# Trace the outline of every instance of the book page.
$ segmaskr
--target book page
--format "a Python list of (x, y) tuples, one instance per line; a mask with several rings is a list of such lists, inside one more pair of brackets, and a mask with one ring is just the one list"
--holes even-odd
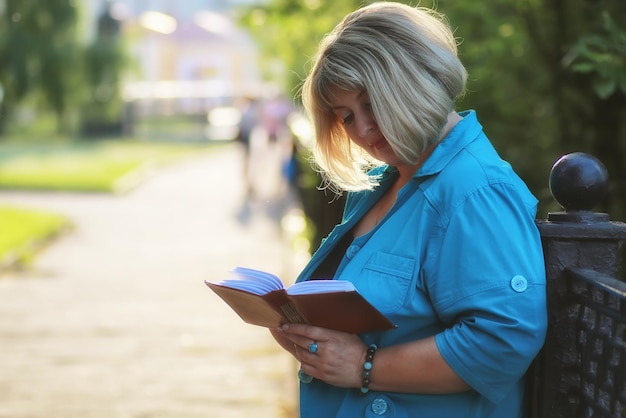
[(364, 332), (390, 330), (395, 327), (388, 319), (355, 290), (354, 283), (344, 280), (314, 280), (297, 283), (286, 289), (277, 276), (261, 271), (238, 267), (224, 280), (218, 283), (204, 282), (247, 323), (273, 328), (285, 323), (306, 323), (316, 326), (356, 334)]
[(237, 267), (232, 270), (229, 277), (216, 283), (216, 284), (240, 290), (259, 295), (263, 295), (284, 288), (282, 281), (275, 275), (263, 271), (240, 267)]
[(352, 282), (341, 280), (311, 280), (297, 283), (288, 288), (286, 292), (290, 295), (316, 294), (320, 293), (341, 292), (348, 292), (356, 290)]

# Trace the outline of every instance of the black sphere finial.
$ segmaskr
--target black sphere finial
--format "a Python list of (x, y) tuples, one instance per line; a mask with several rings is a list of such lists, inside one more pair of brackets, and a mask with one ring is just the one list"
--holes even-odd
[(563, 156), (556, 161), (552, 168), (549, 179), (549, 186), (553, 197), (566, 212), (579, 211), (590, 211), (602, 201), (608, 192), (608, 171), (599, 159), (591, 155), (580, 152), (575, 152)]

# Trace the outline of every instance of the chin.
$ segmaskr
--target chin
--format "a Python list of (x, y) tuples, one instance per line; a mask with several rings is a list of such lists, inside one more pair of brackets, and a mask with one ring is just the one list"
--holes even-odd
[(393, 166), (403, 165), (404, 164), (393, 152), (390, 148), (386, 148), (386, 150), (382, 152), (376, 153), (378, 154), (373, 156), (379, 160), (386, 164)]

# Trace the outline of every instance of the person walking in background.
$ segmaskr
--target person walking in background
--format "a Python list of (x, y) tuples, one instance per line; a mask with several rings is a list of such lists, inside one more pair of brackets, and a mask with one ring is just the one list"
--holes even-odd
[(251, 148), (252, 136), (255, 129), (260, 123), (260, 116), (258, 106), (257, 99), (249, 97), (242, 100), (240, 105), (241, 117), (239, 124), (238, 131), (237, 140), (241, 145), (243, 153), (243, 171), (242, 175), (245, 185), (245, 193), (246, 199), (249, 199), (254, 193), (250, 170), (251, 162)]
[(273, 93), (264, 103), (262, 109), (262, 120), (267, 136), (269, 143), (274, 143), (288, 135), (288, 117), (293, 110), (292, 104), (287, 100), (283, 94), (277, 93)]
[(524, 375), (544, 342), (547, 324), (544, 259), (535, 219), (537, 200), (509, 164), (501, 159), (483, 131), (474, 110), (456, 112), (456, 100), (464, 93), (467, 74), (457, 55), (456, 41), (444, 17), (433, 10), (380, 1), (348, 14), (321, 43), (315, 63), (302, 88), (303, 103), (315, 128), (315, 156), (326, 187), (338, 193), (348, 192), (343, 220), (331, 231), (296, 281), (334, 278), (353, 282), (357, 290), (397, 326), (394, 330), (353, 335), (303, 324), (286, 324), (270, 331), (278, 343), (300, 362), (300, 413), (302, 418), (348, 418), (374, 416), (436, 418), (447, 417), (524, 418)]
[[(244, 197), (237, 215), (238, 220), (245, 224), (249, 223), (255, 212), (266, 214), (278, 222), (287, 208), (292, 202), (292, 194), (291, 183), (296, 175), (295, 166), (294, 144), (288, 124), (288, 119), (293, 109), (289, 101), (282, 96), (273, 96), (267, 101), (261, 98), (250, 97), (240, 100), (239, 107), (241, 114), (237, 139), (242, 149), (242, 177), (244, 184)], [(268, 113), (273, 114), (272, 122), (268, 123)]]

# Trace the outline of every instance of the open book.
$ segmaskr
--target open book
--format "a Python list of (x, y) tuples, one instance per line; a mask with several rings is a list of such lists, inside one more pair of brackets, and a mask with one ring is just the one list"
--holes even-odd
[(258, 270), (236, 267), (228, 278), (216, 283), (204, 282), (219, 296), (247, 323), (266, 327), (275, 328), (285, 323), (303, 323), (355, 334), (365, 332), (388, 330), (396, 327), (361, 295), (357, 291), (351, 282), (336, 280), (314, 280), (297, 283), (287, 288), (277, 276)]

